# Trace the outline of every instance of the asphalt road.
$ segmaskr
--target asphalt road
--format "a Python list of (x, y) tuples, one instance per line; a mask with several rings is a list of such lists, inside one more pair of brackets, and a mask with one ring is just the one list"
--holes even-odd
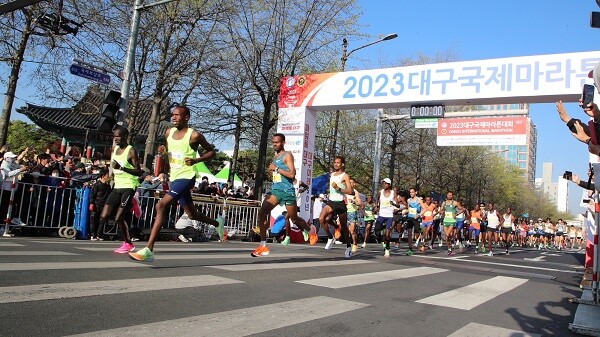
[(337, 245), (330, 251), (324, 251), (322, 242), (318, 246), (269, 244), (271, 255), (253, 259), (249, 254), (256, 244), (239, 242), (209, 243), (158, 242), (155, 248), (156, 260), (151, 264), (131, 261), (125, 256), (112, 253), (119, 243), (81, 241), (53, 238), (0, 238), (0, 336), (59, 336), (85, 334), (96, 336), (246, 336), (380, 336), (384, 335), (413, 336), (570, 336), (569, 326), (577, 306), (568, 302), (568, 298), (581, 296), (579, 284), (582, 276), (583, 252), (551, 252), (514, 248), (511, 255), (498, 254), (488, 257), (471, 251), (451, 257), (437, 249), (407, 257), (404, 250), (392, 251), (391, 258), (384, 258), (379, 244), (371, 244), (349, 260), (343, 259), (343, 247)]

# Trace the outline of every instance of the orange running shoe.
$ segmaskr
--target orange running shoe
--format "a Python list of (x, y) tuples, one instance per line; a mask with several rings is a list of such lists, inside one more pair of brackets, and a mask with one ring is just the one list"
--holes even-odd
[(341, 232), (339, 228), (336, 228), (334, 232), (334, 237), (336, 240), (340, 238), (341, 236)]
[(267, 255), (270, 253), (269, 249), (265, 246), (260, 246), (254, 250), (251, 254), (252, 257), (266, 256)]
[(309, 244), (312, 246), (316, 245), (316, 244), (318, 241), (318, 236), (316, 234), (312, 233), (310, 234), (309, 235)]
[(425, 246), (421, 246), (419, 250), (422, 252), (426, 251), (425, 250)]

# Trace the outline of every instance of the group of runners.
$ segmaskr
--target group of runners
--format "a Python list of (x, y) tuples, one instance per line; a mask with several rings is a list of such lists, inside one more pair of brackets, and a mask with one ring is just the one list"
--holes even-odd
[[(534, 223), (517, 222), (509, 207), (502, 213), (496, 210), (493, 203), (475, 205), (470, 211), (462, 202), (455, 200), (452, 192), (447, 192), (445, 199), (439, 202), (428, 196), (422, 199), (412, 187), (409, 191), (409, 198), (404, 197), (391, 188), (390, 178), (383, 179), (382, 188), (376, 197), (368, 196), (364, 202), (356, 188), (356, 183), (345, 171), (345, 157), (337, 156), (334, 160), (329, 186), (328, 201), (319, 214), (318, 224), (327, 235), (325, 249), (329, 250), (338, 238), (347, 245), (343, 256), (350, 258), (359, 248), (358, 242), (359, 212), (363, 212), (365, 227), (362, 248), (366, 247), (372, 227), (376, 235), (380, 233), (385, 257), (389, 257), (392, 231), (407, 232), (408, 247), (406, 255), (412, 255), (415, 248), (421, 250), (432, 249), (437, 238), (442, 246), (442, 237), (447, 249), (447, 255), (453, 255), (454, 244), (462, 251), (474, 244), (483, 252), (491, 256), (493, 245), (502, 244), (508, 255), (510, 246), (514, 244), (536, 246), (541, 249), (555, 247), (559, 249), (581, 247), (582, 234), (580, 229), (568, 226), (560, 219), (555, 225), (550, 221)], [(146, 247), (135, 251), (124, 216), (130, 211), (135, 190), (142, 172), (135, 149), (127, 143), (128, 129), (117, 126), (113, 132), (115, 145), (112, 152), (111, 165), (114, 176), (114, 186), (103, 207), (100, 217), (103, 222), (116, 210), (115, 218), (125, 240), (114, 253), (128, 254), (134, 260), (151, 262), (154, 258), (154, 244), (165, 221), (165, 210), (177, 201), (190, 219), (213, 225), (221, 237), (225, 220), (221, 217), (213, 219), (198, 211), (193, 204), (191, 193), (196, 177), (193, 165), (216, 155), (214, 149), (199, 132), (189, 127), (190, 110), (182, 105), (172, 111), (172, 127), (165, 132), (168, 169), (172, 182), (169, 190), (156, 206), (156, 215)], [(278, 133), (271, 138), (275, 154), (269, 166), (273, 181), (271, 194), (263, 201), (258, 217), (258, 223), (261, 241), (259, 246), (250, 255), (254, 257), (268, 255), (267, 236), (270, 213), (278, 204), (286, 207), (286, 223), (290, 222), (301, 230), (305, 241), (316, 243), (316, 226), (311, 226), (298, 215), (296, 190), (294, 186), (296, 171), (293, 154), (285, 150), (285, 135)]]

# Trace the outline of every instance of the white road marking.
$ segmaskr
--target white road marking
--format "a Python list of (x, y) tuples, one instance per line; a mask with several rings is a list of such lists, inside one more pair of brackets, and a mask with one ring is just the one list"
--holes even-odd
[(148, 264), (138, 263), (127, 261), (119, 261), (117, 262), (49, 262), (27, 263), (0, 263), (0, 271), (15, 271), (38, 270), (58, 270), (81, 269), (96, 269), (117, 268), (148, 267)]
[(259, 306), (165, 321), (93, 332), (75, 336), (138, 336), (142, 337), (151, 336), (165, 336), (200, 337), (204, 336), (213, 337), (248, 336), (328, 317), (367, 307), (368, 304), (350, 301), (324, 296), (319, 296)]
[(482, 281), (463, 287), (445, 292), (416, 301), (418, 303), (428, 304), (466, 310), (470, 310), (500, 295), (520, 286), (528, 281), (527, 279), (499, 276)]
[(313, 279), (297, 281), (295, 282), (306, 284), (324, 287), (333, 289), (337, 289), (361, 285), (365, 285), (387, 281), (423, 276), (438, 273), (449, 271), (445, 269), (426, 267), (417, 267), (415, 268), (410, 268), (388, 271), (359, 274), (355, 274), (333, 277)]
[(493, 326), (475, 323), (470, 323), (447, 337), (537, 337), (542, 335), (536, 334), (531, 334), (523, 332), (518, 330), (514, 330)]
[(54, 251), (22, 251), (14, 250), (12, 251), (0, 251), (0, 257), (5, 256), (73, 256), (82, 255), (80, 254), (72, 253), (68, 252)]
[(155, 278), (129, 279), (102, 281), (82, 282), (13, 286), (0, 288), (0, 303), (10, 303), (45, 300), (93, 296), (162, 290), (200, 287), (216, 285), (243, 283), (242, 281), (209, 275), (200, 275), (196, 276), (186, 276)]
[(295, 262), (283, 263), (262, 263), (244, 264), (222, 265), (207, 266), (207, 267), (230, 271), (247, 271), (262, 270), (281, 269), (302, 268), (306, 268), (330, 266), (337, 266), (354, 265), (372, 263), (378, 263), (374, 261), (364, 260), (360, 260), (348, 260), (326, 261)]

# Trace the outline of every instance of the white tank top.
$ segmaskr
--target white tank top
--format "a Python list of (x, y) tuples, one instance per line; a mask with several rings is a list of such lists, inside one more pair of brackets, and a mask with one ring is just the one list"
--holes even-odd
[(499, 224), (499, 220), (496, 209), (492, 211), (488, 211), (487, 215), (488, 225), (490, 227), (497, 227)]
[(503, 215), (504, 221), (502, 226), (505, 227), (512, 227), (512, 225), (513, 225), (511, 220), (512, 216), (509, 214), (505, 214)]
[(379, 211), (378, 215), (381, 217), (385, 217), (389, 218), (393, 217), (393, 208), (392, 203), (391, 203), (394, 198), (394, 191), (392, 190), (388, 191), (390, 192), (389, 196), (386, 197), (384, 194), (384, 190), (380, 191), (379, 207)]
[(345, 196), (344, 194), (339, 192), (332, 187), (332, 184), (335, 182), (340, 189), (345, 189), (346, 187), (344, 183), (343, 182), (343, 177), (344, 177), (346, 173), (344, 171), (343, 173), (338, 175), (332, 174), (330, 178), (329, 199), (331, 201), (343, 201)]

